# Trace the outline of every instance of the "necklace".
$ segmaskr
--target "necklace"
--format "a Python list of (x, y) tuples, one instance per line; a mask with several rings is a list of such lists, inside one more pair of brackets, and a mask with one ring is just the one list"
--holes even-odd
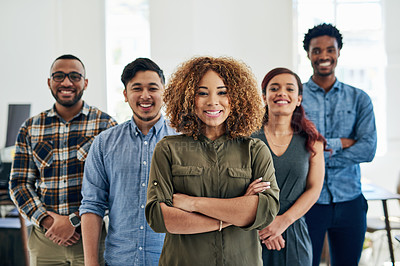
[(268, 129), (266, 129), (266, 133), (270, 138), (271, 143), (275, 146), (278, 147), (285, 147), (289, 145), (291, 140), (286, 144), (277, 144), (273, 142), (272, 138), (273, 137), (269, 134)]

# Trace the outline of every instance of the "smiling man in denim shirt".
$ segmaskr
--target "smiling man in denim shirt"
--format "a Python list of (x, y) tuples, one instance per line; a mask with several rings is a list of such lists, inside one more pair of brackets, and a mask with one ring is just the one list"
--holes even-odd
[(176, 134), (161, 114), (162, 100), (165, 79), (162, 71), (152, 60), (145, 58), (139, 58), (126, 66), (122, 74), (121, 79), (125, 86), (123, 93), (126, 101), (130, 106), (133, 113), (132, 119), (98, 136), (95, 140), (87, 158), (82, 189), (83, 200), (80, 209), (82, 220), (83, 241), (85, 256), (85, 265), (98, 265), (97, 257), (100, 229), (105, 212), (109, 209), (109, 226), (104, 257), (107, 265), (158, 265), (164, 239), (164, 234), (155, 233), (148, 225), (145, 218), (145, 210), (147, 187), (152, 155), (156, 143), (167, 135)]
[(313, 68), (313, 76), (304, 84), (303, 105), (307, 115), (315, 124), (317, 128), (324, 136), (331, 151), (325, 153), (326, 170), (323, 188), (319, 199), (306, 215), (306, 219), (313, 247), (313, 265), (319, 265), (325, 233), (328, 233), (332, 265), (357, 265), (360, 258), (366, 229), (366, 222), (367, 204), (361, 190), (361, 184), (360, 163), (372, 161), (375, 155), (377, 139), (373, 107), (369, 96), (363, 91), (338, 81), (335, 75), (335, 70), (342, 45), (342, 36), (335, 26), (328, 24), (321, 24), (309, 30), (304, 39), (304, 47)]

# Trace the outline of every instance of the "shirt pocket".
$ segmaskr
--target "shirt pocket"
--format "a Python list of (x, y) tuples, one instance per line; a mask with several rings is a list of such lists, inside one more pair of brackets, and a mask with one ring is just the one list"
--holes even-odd
[(33, 158), (36, 165), (39, 169), (44, 169), (42, 168), (49, 167), (53, 162), (53, 142), (51, 141), (46, 141), (42, 142), (38, 142), (33, 148)]
[(192, 166), (172, 165), (171, 171), (173, 177), (174, 193), (182, 193), (193, 196), (203, 196), (202, 191), (203, 186), (202, 181), (203, 167), (196, 166)]
[(354, 134), (353, 135), (354, 126), (356, 122), (356, 113), (352, 110), (339, 110), (338, 113), (339, 120), (337, 122), (337, 128), (339, 128), (339, 137), (350, 138), (352, 138)]
[(230, 195), (228, 196), (239, 196), (244, 195), (245, 191), (246, 192), (247, 188), (251, 181), (252, 175), (252, 169), (250, 168), (240, 168), (228, 167), (229, 182), (228, 187), (229, 185), (229, 190), (227, 191)]
[(314, 124), (317, 128), (321, 128), (320, 127), (319, 119), (320, 111), (306, 111), (306, 118), (313, 122)]
[(94, 136), (82, 136), (78, 138), (77, 143), (77, 159), (80, 161), (85, 161), (87, 157), (91, 145), (92, 145), (94, 138)]

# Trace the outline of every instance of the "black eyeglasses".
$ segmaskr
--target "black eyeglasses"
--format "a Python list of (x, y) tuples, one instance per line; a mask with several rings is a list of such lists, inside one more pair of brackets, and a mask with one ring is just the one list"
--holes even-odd
[(65, 81), (64, 80), (67, 75), (69, 79), (72, 82), (78, 82), (82, 79), (83, 75), (77, 72), (64, 73), (64, 72), (59, 71), (52, 74), (51, 75), (54, 81), (59, 82)]

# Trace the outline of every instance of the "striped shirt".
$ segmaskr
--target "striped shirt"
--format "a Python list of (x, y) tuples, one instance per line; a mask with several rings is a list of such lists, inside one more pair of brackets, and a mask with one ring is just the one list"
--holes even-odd
[(85, 160), (94, 137), (104, 130), (116, 125), (116, 121), (107, 114), (94, 107), (90, 107), (84, 102), (82, 110), (71, 120), (67, 122), (57, 114), (55, 107), (28, 119), (22, 126), (17, 137), (15, 154), (10, 177), (10, 194), (11, 198), (21, 213), (35, 225), (40, 226), (41, 220), (47, 216), (46, 211), (53, 211), (63, 216), (78, 211), (82, 197), (81, 188)]

